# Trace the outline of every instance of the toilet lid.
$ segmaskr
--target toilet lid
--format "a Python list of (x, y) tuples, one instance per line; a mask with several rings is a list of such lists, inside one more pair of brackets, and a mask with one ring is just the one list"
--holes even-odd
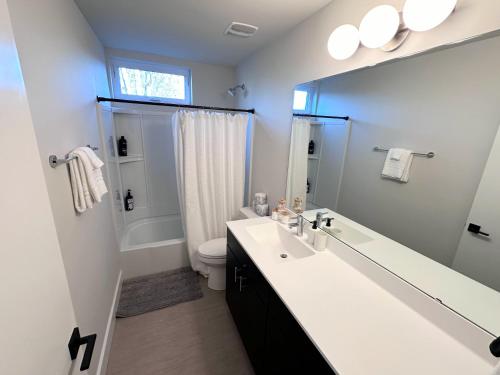
[(226, 257), (226, 245), (227, 243), (226, 238), (218, 238), (206, 242), (199, 246), (198, 250), (201, 256), (209, 258), (221, 258)]

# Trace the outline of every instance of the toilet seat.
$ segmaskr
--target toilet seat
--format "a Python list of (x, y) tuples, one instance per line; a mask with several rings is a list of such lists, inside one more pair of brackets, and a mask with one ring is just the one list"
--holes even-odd
[(226, 250), (227, 242), (226, 238), (218, 238), (206, 242), (199, 246), (198, 250), (200, 257), (209, 260), (225, 260), (226, 256)]

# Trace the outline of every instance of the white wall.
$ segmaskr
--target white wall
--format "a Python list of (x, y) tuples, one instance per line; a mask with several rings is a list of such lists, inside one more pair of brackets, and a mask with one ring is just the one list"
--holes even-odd
[(235, 68), (231, 66), (208, 64), (177, 59), (165, 56), (155, 55), (138, 52), (129, 51), (106, 48), (106, 53), (108, 57), (120, 57), (154, 62), (190, 68), (192, 77), (192, 100), (195, 105), (217, 106), (226, 107), (233, 107), (235, 103), (235, 98), (228, 95), (226, 92), (229, 88), (236, 85), (236, 73)]
[[(76, 215), (73, 206), (68, 172), (64, 166), (52, 170), (46, 161), (49, 154), (64, 155), (77, 146), (89, 144), (99, 146), (99, 135), (97, 123), (95, 99), (97, 94), (108, 95), (104, 50), (77, 7), (72, 0), (46, 0), (42, 1), (10, 0), (9, 5), (15, 37), (18, 47), (39, 149), (46, 180), (60, 244), (78, 324), (84, 334), (97, 333), (97, 343), (90, 373), (94, 373), (97, 367), (119, 272), (118, 246), (115, 238), (111, 215), (109, 193), (102, 202), (83, 215)], [(24, 145), (18, 144), (18, 148), (21, 153)]]
[[(457, 9), (447, 21), (437, 28), (425, 33), (413, 33), (400, 49), (392, 53), (362, 48), (350, 59), (341, 62), (333, 60), (328, 54), (326, 46), (329, 35), (335, 27), (345, 23), (359, 24), (362, 18), (371, 7), (380, 4), (380, 0), (335, 0), (329, 5), (265, 48), (257, 52), (237, 67), (237, 79), (248, 84), (248, 97), (239, 99), (239, 107), (255, 107), (257, 112), (254, 147), (252, 191), (268, 191), (271, 204), (275, 204), (285, 193), (291, 120), (292, 92), (296, 84), (336, 74), (453, 42), (500, 28), (500, 2), (493, 0), (460, 0)], [(389, 0), (384, 2), (395, 6), (401, 10), (404, 0)]]
[(0, 373), (23, 375), (42, 374), (68, 374), (71, 364), (67, 348), (67, 342), (75, 325), (75, 318), (51, 209), (32, 122), (8, 12), (6, 0), (0, 0), (0, 100), (2, 104), (0, 132), (0, 165), (2, 172), (0, 231), (2, 242), (0, 246), (0, 295), (2, 299), (0, 313), (0, 346), (1, 350)]

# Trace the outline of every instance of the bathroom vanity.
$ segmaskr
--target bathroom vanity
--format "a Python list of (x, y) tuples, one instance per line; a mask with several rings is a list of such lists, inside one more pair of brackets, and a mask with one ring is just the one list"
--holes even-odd
[(330, 374), (334, 373), (276, 293), (244, 250), (230, 230), (228, 230), (227, 239), (226, 288), (226, 299), (248, 354), (256, 373), (283, 374), (305, 373), (318, 374)]
[(317, 252), (291, 229), (268, 218), (228, 222), (226, 300), (252, 363), (257, 374), (382, 374), (386, 375), (439, 374), (490, 374), (496, 360), (487, 351), (488, 340), (484, 341), (484, 351), (480, 353), (467, 340), (473, 341), (476, 346), (481, 339), (480, 335), (474, 336), (474, 326), (464, 334), (452, 331), (457, 318), (437, 301), (426, 296), (333, 237), (329, 238), (326, 251)]

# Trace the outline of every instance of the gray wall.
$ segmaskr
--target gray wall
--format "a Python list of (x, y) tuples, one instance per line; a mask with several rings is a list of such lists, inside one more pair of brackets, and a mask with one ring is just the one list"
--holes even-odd
[[(115, 237), (111, 214), (109, 193), (104, 197), (102, 202), (82, 215), (76, 215), (73, 206), (70, 182), (67, 169), (63, 166), (53, 170), (46, 161), (49, 154), (64, 155), (76, 147), (87, 144), (100, 145), (95, 100), (96, 95), (108, 95), (104, 50), (77, 7), (72, 0), (46, 0), (42, 1), (12, 0), (8, 2), (16, 41), (18, 48), (37, 140), (60, 245), (78, 325), (82, 333), (97, 333), (97, 342), (90, 372), (96, 373), (119, 272), (118, 246)], [(18, 144), (19, 153), (23, 152), (24, 145)]]
[[(329, 55), (327, 49), (327, 41), (330, 34), (337, 26), (346, 23), (358, 24), (369, 9), (380, 4), (379, 0), (354, 1), (350, 0), (335, 0), (320, 11), (272, 43), (255, 53), (238, 66), (237, 73), (238, 81), (244, 81), (248, 87), (248, 96), (239, 98), (239, 107), (256, 107), (256, 120), (253, 163), (252, 191), (268, 191), (271, 206), (285, 195), (291, 121), (292, 96), (293, 88), (300, 83), (326, 77), (432, 48), (500, 28), (500, 2), (494, 1), (460, 0), (457, 9), (447, 21), (433, 30), (422, 33), (412, 33), (402, 47), (391, 53), (361, 47), (352, 58), (344, 61), (335, 61)], [(405, 0), (387, 0), (386, 3), (401, 9)]]
[[(342, 113), (353, 117), (352, 130), (338, 209), (340, 213), (450, 267), (494, 138), (500, 122), (500, 36), (433, 53), (322, 80), (320, 86), (318, 113)], [(374, 145), (385, 147), (400, 147), (422, 152), (435, 151), (435, 159), (414, 157), (409, 184), (404, 184), (381, 178), (380, 173), (387, 153), (372, 152)]]

